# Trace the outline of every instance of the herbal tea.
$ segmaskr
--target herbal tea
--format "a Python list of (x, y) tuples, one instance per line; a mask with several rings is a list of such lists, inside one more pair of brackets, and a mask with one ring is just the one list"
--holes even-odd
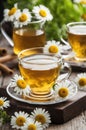
[(50, 93), (51, 89), (55, 83), (55, 82), (59, 75), (61, 67), (61, 62), (59, 65), (57, 62), (57, 58), (55, 57), (53, 58), (52, 56), (42, 55), (34, 55), (30, 57), (26, 57), (22, 58), (20, 64), (19, 62), (19, 67), (21, 75), (23, 76), (26, 81), (30, 86), (32, 92), (36, 94), (46, 94)]
[(86, 25), (73, 25), (75, 26), (71, 26), (69, 29), (68, 34), (68, 39), (70, 46), (71, 44), (72, 49), (75, 54), (76, 59), (81, 60), (86, 60)]
[(13, 35), (14, 47), (14, 53), (17, 54), (21, 51), (28, 48), (39, 47), (43, 47), (44, 46), (46, 42), (46, 38), (45, 33), (43, 30), (36, 30), (24, 28), (20, 28), (22, 29), (17, 29), (13, 31)]
[[(24, 94), (23, 97), (25, 99), (30, 99), (36, 101), (45, 101), (52, 100), (54, 97), (54, 93), (53, 89), (52, 89), (57, 82), (61, 81), (61, 77), (63, 77), (60, 72), (64, 72), (62, 73), (67, 74), (63, 79), (65, 79), (69, 77), (71, 71), (70, 70), (70, 66), (66, 65), (68, 63), (64, 64), (62, 63), (64, 62), (61, 55), (57, 55), (50, 53), (45, 53), (44, 48), (45, 47), (35, 47), (37, 48), (32, 48), (21, 51), (18, 55), (18, 59), (19, 69), (21, 75), (29, 86), (30, 87), (29, 94)], [(66, 72), (65, 70), (66, 67)]]

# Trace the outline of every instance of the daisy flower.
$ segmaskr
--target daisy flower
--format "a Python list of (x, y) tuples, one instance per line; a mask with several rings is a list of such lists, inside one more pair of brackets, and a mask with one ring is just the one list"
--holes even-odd
[(23, 9), (23, 11), (19, 13), (19, 14), (15, 16), (16, 20), (15, 22), (14, 20), (14, 25), (17, 29), (17, 27), (21, 27), (28, 24), (31, 20), (31, 16), (32, 17), (28, 9)]
[(78, 3), (80, 3), (81, 0), (73, 0), (73, 2)]
[(23, 128), (22, 126), (22, 130), (43, 130), (43, 128), (40, 122), (36, 121), (35, 121), (31, 118), (30, 117), (27, 123), (26, 122)]
[(29, 116), (34, 120), (39, 122), (43, 125), (43, 129), (47, 128), (49, 125), (50, 122), (51, 124), (50, 115), (47, 110), (46, 112), (45, 109), (40, 108), (36, 108), (31, 114), (33, 115)]
[(32, 11), (38, 19), (46, 21), (49, 21), (53, 19), (53, 17), (50, 12), (48, 8), (43, 5), (38, 5), (40, 6), (35, 6)]
[(15, 112), (13, 117), (12, 115), (11, 118), (11, 122), (12, 128), (21, 129), (25, 126), (23, 125), (28, 122), (29, 118), (29, 117), (28, 113), (27, 113), (20, 111), (19, 112)]
[(71, 85), (71, 82), (67, 80), (63, 81), (62, 82), (57, 84), (54, 89), (55, 89), (55, 95), (57, 99), (57, 97), (61, 98), (65, 98), (70, 97), (73, 93), (77, 92), (77, 89), (73, 89), (74, 87), (72, 83)]
[(81, 74), (77, 74), (77, 76), (75, 80), (77, 85), (78, 85), (79, 89), (84, 90), (86, 90), (86, 73), (79, 73)]
[(44, 47), (44, 52), (46, 53), (50, 53), (61, 54), (62, 50), (62, 45), (59, 44), (61, 43), (54, 40), (50, 41), (47, 41), (47, 43)]
[(14, 87), (14, 91), (18, 94), (22, 95), (23, 93), (25, 95), (29, 93), (30, 88), (26, 83), (22, 76), (16, 74), (11, 80), (11, 83), (9, 85), (12, 87)]
[(10, 9), (5, 9), (4, 12), (4, 21), (14, 21), (16, 14), (17, 16), (20, 12), (20, 9), (18, 9), (17, 4), (17, 3), (13, 5), (15, 6)]
[(9, 103), (10, 103), (9, 100), (8, 101), (6, 97), (0, 97), (0, 109), (2, 109), (6, 108), (10, 106)]
[(86, 0), (74, 0), (75, 4), (76, 3), (86, 4)]

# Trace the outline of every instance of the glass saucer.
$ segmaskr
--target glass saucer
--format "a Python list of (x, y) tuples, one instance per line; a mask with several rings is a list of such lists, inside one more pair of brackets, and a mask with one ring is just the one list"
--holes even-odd
[(74, 67), (85, 68), (86, 68), (86, 61), (80, 61), (75, 59), (74, 53), (73, 53), (71, 48), (68, 42), (68, 40), (66, 40), (63, 38), (61, 38), (61, 41), (63, 44), (64, 51), (62, 52), (62, 56), (65, 61), (69, 64)]
[[(70, 99), (71, 99), (76, 95), (77, 91), (77, 85), (73, 82), (68, 80), (69, 84), (69, 86), (72, 85), (72, 87), (70, 91), (71, 91), (67, 97), (63, 98), (55, 95), (55, 91), (53, 90), (52, 89), (53, 97), (53, 98), (47, 101), (40, 101), (42, 100), (38, 101), (35, 101), (29, 98), (29, 94), (27, 95), (23, 95), (23, 96), (16, 93), (15, 94), (14, 87), (11, 86), (11, 84), (8, 85), (6, 89), (9, 96), (15, 100), (25, 103), (29, 104), (38, 105), (48, 105), (61, 103), (69, 100)], [(28, 99), (23, 97), (26, 96), (24, 97), (28, 96)]]
[(63, 58), (66, 62), (72, 66), (83, 68), (86, 68), (86, 61), (80, 61), (75, 59), (74, 54), (72, 51), (67, 52), (69, 51), (65, 52), (65, 54), (63, 54)]

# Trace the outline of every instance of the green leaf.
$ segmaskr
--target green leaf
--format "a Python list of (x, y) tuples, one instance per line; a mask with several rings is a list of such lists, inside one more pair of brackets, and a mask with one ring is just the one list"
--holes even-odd
[(70, 22), (79, 21), (81, 20), (81, 16), (84, 12), (84, 11), (83, 7), (79, 4), (72, 3), (74, 2), (71, 0), (20, 0), (22, 1), (16, 0), (7, 0), (8, 4), (7, 7), (12, 7), (14, 4), (15, 3), (17, 2), (19, 4), (19, 8), (21, 8), (22, 9), (27, 7), (28, 8), (31, 10), (33, 7), (33, 6), (37, 5), (42, 4), (49, 8), (50, 11), (53, 16), (53, 20), (51, 22), (47, 22), (45, 26), (46, 33), (47, 37), (48, 40), (55, 39), (55, 40), (59, 40), (61, 37), (62, 35), (65, 39), (66, 35), (66, 31), (64, 30), (64, 26), (68, 23)]

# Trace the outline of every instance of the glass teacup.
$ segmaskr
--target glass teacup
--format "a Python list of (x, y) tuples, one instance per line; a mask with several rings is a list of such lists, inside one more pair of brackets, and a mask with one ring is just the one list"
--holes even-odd
[[(29, 95), (25, 95), (28, 97), (35, 100), (45, 100), (43, 101), (51, 99), (53, 96), (53, 87), (56, 83), (57, 81), (58, 83), (58, 78), (60, 75), (61, 70), (64, 69), (63, 61), (61, 56), (60, 55), (56, 55), (51, 53), (46, 53), (44, 52), (44, 48), (42, 47), (38, 47), (34, 48), (28, 49), (22, 51), (18, 54), (18, 58), (19, 68), (21, 74), (26, 82), (30, 87), (30, 93)], [(68, 75), (66, 76), (69, 76), (70, 72), (70, 68), (68, 65)]]
[(67, 26), (68, 40), (69, 43), (71, 47), (73, 52), (74, 52), (75, 58), (76, 60), (85, 61), (86, 61), (86, 22), (71, 22), (73, 23), (68, 23)]
[(21, 51), (28, 48), (39, 47), (43, 47), (46, 43), (46, 37), (44, 27), (44, 22), (43, 20), (39, 20), (35, 18), (33, 18), (33, 21), (29, 22), (28, 25), (26, 25), (21, 28), (14, 28), (13, 31), (13, 37), (14, 45), (14, 49), (13, 49), (15, 54), (17, 54)]
[(46, 37), (44, 24), (45, 22), (44, 20), (40, 20), (34, 17), (33, 16), (31, 23), (30, 21), (27, 25), (23, 25), (22, 27), (18, 26), (20, 27), (15, 27), (12, 22), (8, 22), (2, 21), (1, 26), (1, 30), (3, 34), (8, 41), (8, 42), (13, 48), (14, 53), (15, 53), (17, 56), (19, 52), (28, 48), (41, 47), (43, 47), (46, 43)]

